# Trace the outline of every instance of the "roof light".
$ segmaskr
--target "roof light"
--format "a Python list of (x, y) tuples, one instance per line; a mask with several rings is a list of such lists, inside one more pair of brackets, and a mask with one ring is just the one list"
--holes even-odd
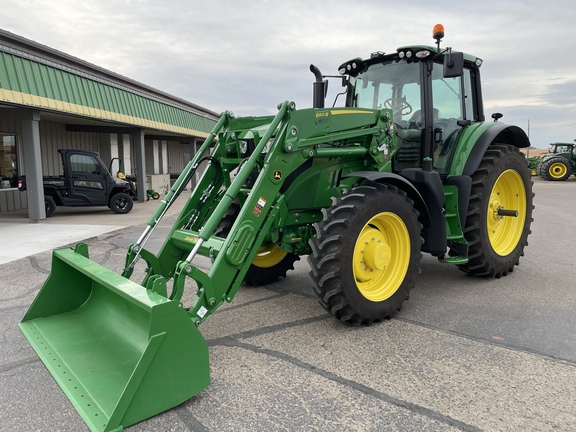
[(444, 31), (444, 26), (441, 24), (436, 24), (433, 29), (433, 38), (437, 40), (438, 41), (443, 38), (445, 34)]
[(480, 67), (482, 65), (483, 61), (482, 59), (478, 58), (476, 58), (475, 63), (477, 67)]
[(346, 68), (343, 67), (339, 69), (339, 73), (342, 75), (344, 75), (346, 72)]
[(407, 51), (406, 53), (406, 57), (409, 58), (413, 57), (412, 56), (412, 52), (411, 51)]
[(398, 54), (399, 58), (402, 59), (405, 57), (405, 53), (404, 51), (400, 51)]
[(433, 29), (433, 37), (436, 41), (437, 49), (438, 54), (440, 51), (440, 43), (445, 34), (444, 31), (444, 26), (441, 24), (436, 24)]
[(421, 50), (415, 53), (416, 57), (421, 58), (426, 58), (431, 53), (427, 50)]

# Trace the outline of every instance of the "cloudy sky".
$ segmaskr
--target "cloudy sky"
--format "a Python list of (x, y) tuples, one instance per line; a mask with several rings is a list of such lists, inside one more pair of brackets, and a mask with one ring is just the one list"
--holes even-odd
[[(576, 137), (576, 9), (572, 0), (524, 1), (456, 1), (325, 0), (317, 2), (306, 0), (162, 0), (95, 0), (88, 2), (73, 0), (2, 0), (0, 28), (77, 57), (217, 112), (229, 109), (237, 115), (259, 115), (275, 113), (277, 104), (285, 100), (295, 101), (298, 108), (311, 107), (313, 74), (308, 69), (312, 62), (325, 74), (336, 74), (339, 64), (354, 57), (367, 57), (374, 51), (392, 52), (400, 46), (415, 44), (434, 45), (431, 28), (437, 23), (444, 24), (446, 32), (443, 45), (478, 56), (484, 60), (482, 71), (485, 113), (503, 112), (505, 123), (518, 125), (529, 133), (533, 146), (543, 148), (556, 141), (572, 142)], [(340, 88), (335, 80), (331, 84), (330, 99)]]

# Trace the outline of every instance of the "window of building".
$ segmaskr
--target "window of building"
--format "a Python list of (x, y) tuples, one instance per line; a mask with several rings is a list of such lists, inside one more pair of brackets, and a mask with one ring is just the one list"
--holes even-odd
[(16, 143), (16, 136), (8, 134), (0, 134), (0, 189), (17, 188), (18, 169)]

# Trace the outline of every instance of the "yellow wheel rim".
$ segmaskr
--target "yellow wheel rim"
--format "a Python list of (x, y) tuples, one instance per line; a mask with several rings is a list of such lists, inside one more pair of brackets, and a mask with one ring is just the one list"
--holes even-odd
[(386, 300), (397, 291), (404, 279), (410, 262), (410, 237), (405, 224), (396, 214), (385, 212), (372, 217), (361, 231), (356, 242), (353, 253), (353, 272), (357, 286), (361, 294), (367, 299), (374, 302)]
[(549, 168), (549, 175), (554, 178), (561, 178), (565, 176), (567, 172), (567, 168), (566, 165), (560, 162), (554, 162)]
[[(514, 250), (519, 242), (524, 229), (527, 202), (524, 184), (519, 174), (513, 170), (506, 170), (498, 178), (491, 193), (487, 214), (487, 220), (488, 238), (493, 249), (499, 256), (506, 256)], [(514, 210), (518, 211), (518, 217), (504, 216), (499, 216), (498, 209)]]
[(261, 268), (269, 268), (274, 266), (281, 262), (287, 254), (287, 252), (283, 252), (277, 244), (273, 244), (268, 246), (261, 246), (258, 250), (257, 254), (252, 263), (254, 265)]

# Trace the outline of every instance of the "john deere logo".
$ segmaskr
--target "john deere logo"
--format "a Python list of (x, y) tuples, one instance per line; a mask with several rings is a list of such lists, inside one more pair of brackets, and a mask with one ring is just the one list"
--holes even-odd
[(277, 181), (280, 181), (282, 178), (282, 174), (280, 170), (275, 170), (273, 173), (273, 179)]

